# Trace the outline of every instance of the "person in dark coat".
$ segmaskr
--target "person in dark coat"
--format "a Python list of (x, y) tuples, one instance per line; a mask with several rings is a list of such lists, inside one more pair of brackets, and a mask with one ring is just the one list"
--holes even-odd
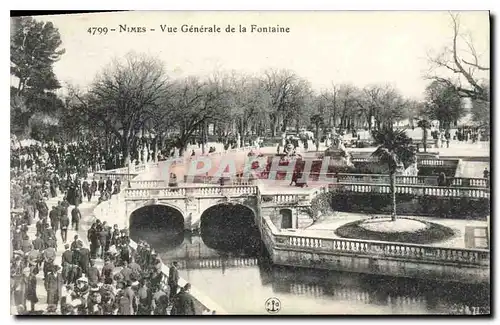
[(444, 172), (441, 172), (438, 177), (438, 186), (446, 186), (446, 176)]
[(172, 299), (177, 293), (178, 284), (179, 278), (179, 273), (177, 268), (179, 264), (175, 261), (174, 261), (169, 269), (168, 282), (169, 288), (170, 286), (170, 299)]
[(62, 273), (63, 280), (65, 284), (66, 284), (70, 283), (70, 274), (72, 271), (73, 255), (73, 251), (70, 251), (68, 243), (63, 246), (65, 247), (65, 251), (63, 253), (61, 257)]
[(82, 241), (80, 240), (78, 235), (75, 235), (74, 238), (73, 242), (71, 243), (70, 248), (72, 250), (74, 250), (79, 247), (79, 243)]
[(88, 248), (82, 247), (81, 242), (79, 244), (79, 265), (82, 270), (83, 273), (87, 275), (88, 275), (88, 271), (90, 263), (90, 251)]
[(65, 243), (67, 242), (67, 233), (70, 221), (67, 215), (65, 215), (60, 218), (61, 236), (62, 241)]
[(81, 218), (81, 214), (78, 208), (78, 205), (75, 205), (71, 212), (72, 220), (71, 218), (72, 229), (78, 231), (79, 229), (79, 225)]
[(44, 246), (48, 247), (47, 241), (50, 239), (55, 239), (56, 237), (55, 232), (48, 223), (47, 225), (46, 223), (46, 227), (42, 233), (42, 235), (41, 237), (44, 241), (46, 245)]
[(60, 211), (58, 211), (58, 207), (54, 206), (52, 206), (52, 208), (49, 214), (50, 224), (54, 231), (57, 232), (59, 228), (60, 220)]
[(33, 311), (35, 310), (35, 306), (39, 301), (36, 290), (37, 288), (37, 280), (36, 275), (32, 272), (30, 272), (28, 276), (25, 277), (26, 288), (25, 291), (25, 297), (27, 301), (30, 301), (30, 310)]
[(106, 191), (111, 192), (112, 192), (113, 183), (111, 179), (111, 177), (108, 177), (107, 181), (106, 179)]
[(51, 180), (50, 183), (50, 192), (51, 198), (53, 198), (57, 196), (57, 185), (55, 181), (56, 180)]
[(42, 237), (44, 229), (46, 229), (47, 221), (47, 220), (42, 218), (38, 222), (37, 220), (36, 227), (36, 233), (40, 235)]
[(21, 249), (24, 253), (26, 253), (30, 252), (33, 248), (32, 242), (31, 241), (29, 237), (26, 233), (23, 233), (22, 241), (20, 250)]
[(95, 261), (96, 260), (92, 259), (90, 261), (90, 266), (88, 269), (88, 273), (87, 277), (91, 286), (97, 285), (101, 277), (99, 270), (95, 265)]
[(46, 240), (45, 245), (48, 248), (52, 248), (57, 249), (57, 242), (55, 238), (56, 237), (50, 237)]
[(123, 262), (123, 267), (119, 274), (121, 274), (124, 281), (131, 281), (132, 270), (129, 268), (127, 260)]
[(95, 229), (99, 231), (96, 234), (97, 239), (98, 243), (98, 247), (101, 249), (98, 252), (98, 257), (102, 259), (104, 257), (106, 250), (107, 243), (108, 239), (109, 231), (105, 225), (101, 225), (100, 229)]
[(48, 217), (49, 210), (47, 205), (45, 201), (42, 199), (41, 198), (37, 205), (37, 207), (39, 214), (39, 218), (43, 218), (44, 219)]
[(196, 315), (194, 304), (194, 300), (190, 293), (189, 293), (191, 286), (188, 282), (175, 297), (173, 303), (173, 307), (171, 313), (173, 315)]
[(140, 286), (137, 292), (138, 300), (137, 316), (138, 315), (151, 315), (152, 299), (152, 294), (150, 289), (147, 284), (147, 282), (143, 279), (142, 279), (138, 282), (140, 282)]
[(93, 223), (87, 233), (87, 238), (90, 244), (90, 250), (91, 258), (96, 258), (96, 254), (99, 246), (97, 233), (96, 224), (97, 223)]
[(132, 302), (131, 302), (129, 297), (124, 290), (125, 289), (122, 289), (118, 291), (115, 301), (117, 310), (117, 315), (133, 315), (132, 308), (131, 309)]
[(21, 231), (21, 226), (18, 226), (15, 231), (12, 235), (12, 246), (14, 251), (20, 250), (22, 245), (23, 239), (23, 234)]
[(90, 195), (91, 197), (94, 196), (97, 190), (98, 186), (97, 182), (96, 182), (95, 178), (94, 178), (91, 183), (90, 188)]
[(91, 196), (90, 186), (89, 184), (85, 179), (82, 183), (82, 191), (83, 197), (87, 198), (89, 202), (91, 199), (92, 194)]
[(111, 245), (118, 246), (120, 238), (120, 231), (118, 227), (119, 226), (115, 224), (113, 227), (114, 228), (112, 232), (111, 243)]
[(170, 293), (169, 288), (167, 285), (162, 288), (159, 287), (153, 288), (153, 314), (156, 315), (167, 315), (167, 309), (169, 305), (169, 297)]
[(33, 245), (33, 249), (40, 251), (44, 250), (45, 249), (44, 245), (44, 241), (40, 238), (40, 234), (35, 234), (36, 238), (34, 239), (32, 243)]
[(50, 305), (52, 304), (57, 305), (57, 304), (59, 300), (58, 292), (59, 290), (58, 286), (57, 271), (57, 266), (52, 266), (48, 271), (45, 277), (44, 282), (44, 286), (47, 293), (47, 304)]
[(103, 192), (105, 187), (105, 183), (102, 177), (100, 177), (100, 179), (98, 183), (98, 189), (100, 193), (101, 195), (102, 193)]

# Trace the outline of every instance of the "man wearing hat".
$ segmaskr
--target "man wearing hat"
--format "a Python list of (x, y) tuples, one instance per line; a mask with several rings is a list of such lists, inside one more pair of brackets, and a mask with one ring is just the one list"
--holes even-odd
[(55, 248), (51, 247), (47, 247), (43, 252), (43, 256), (44, 264), (43, 268), (44, 276), (49, 272), (51, 271), (54, 265), (54, 261), (56, 257), (56, 252)]
[(22, 241), (20, 249), (25, 253), (27, 253), (31, 251), (33, 247), (32, 244), (32, 242), (29, 237), (26, 233), (23, 233), (22, 236)]
[[(67, 213), (61, 212), (59, 217), (61, 230), (61, 238), (64, 243), (66, 243), (67, 239), (67, 233), (70, 221), (67, 215)], [(60, 207), (60, 211), (65, 211), (66, 209), (62, 207)]]
[(79, 229), (79, 225), (81, 218), (81, 214), (79, 209), (78, 208), (78, 204), (76, 204), (74, 208), (73, 208), (71, 212), (72, 220), (71, 218), (72, 229), (76, 231), (80, 230)]
[(47, 222), (45, 225), (45, 229), (43, 230), (41, 238), (43, 239), (47, 248), (47, 242), (49, 238), (54, 238), (56, 237), (55, 232), (52, 228)]
[(115, 302), (117, 310), (117, 314), (120, 315), (133, 315), (132, 300), (131, 302), (130, 297), (127, 293), (122, 287), (124, 283), (119, 283), (119, 287), (120, 287), (119, 291), (117, 293)]
[(88, 270), (90, 263), (90, 251), (88, 248), (84, 247), (83, 248), (83, 244), (80, 240), (78, 243), (79, 253), (79, 266), (81, 267), (83, 274), (84, 272), (87, 276), (88, 274)]
[(113, 275), (113, 271), (115, 268), (114, 264), (111, 262), (109, 258), (105, 258), (105, 263), (102, 269), (102, 276), (104, 279), (104, 280), (108, 279), (112, 279)]
[(139, 280), (139, 287), (137, 291), (138, 301), (137, 311), (137, 315), (151, 315), (152, 299), (152, 294), (151, 290), (148, 285), (147, 281), (143, 279)]
[(109, 284), (104, 284), (101, 288), (101, 303), (103, 315), (112, 315), (114, 314), (115, 306), (115, 297), (112, 286)]
[(35, 236), (36, 238), (32, 241), (33, 249), (40, 251), (44, 251), (42, 250), (46, 247), (44, 247), (44, 243), (42, 239), (41, 240), (40, 235), (38, 232)]
[(44, 284), (45, 289), (47, 293), (47, 304), (49, 305), (54, 304), (56, 306), (59, 301), (58, 293), (59, 291), (58, 281), (57, 277), (57, 273), (58, 267), (55, 265), (51, 265), (51, 266), (47, 268), (47, 274), (45, 275)]
[(35, 274), (34, 274), (30, 268), (26, 268), (28, 269), (24, 272), (24, 280), (26, 284), (25, 292), (25, 296), (27, 301), (30, 301), (31, 307), (30, 311), (34, 311), (36, 303), (38, 303), (38, 299), (36, 290), (37, 288), (37, 279)]
[(171, 314), (174, 315), (196, 315), (194, 304), (194, 300), (190, 293), (189, 294), (191, 286), (188, 282), (174, 298)]
[(169, 270), (168, 283), (168, 284), (170, 288), (170, 299), (171, 299), (177, 294), (178, 282), (180, 277), (178, 271), (177, 266), (178, 268), (178, 264), (175, 260)]
[(51, 247), (55, 249), (57, 249), (57, 242), (55, 238), (56, 237), (48, 237), (46, 241), (46, 247)]
[(153, 304), (152, 302), (153, 310), (153, 314), (156, 315), (167, 315), (167, 308), (169, 304), (169, 301), (170, 289), (168, 285), (165, 285), (161, 287), (153, 287)]
[(12, 246), (14, 250), (20, 250), (22, 245), (23, 238), (22, 237), (21, 226), (17, 226), (14, 233), (12, 235)]
[(54, 205), (51, 210), (49, 214), (49, 217), (51, 226), (54, 230), (54, 232), (57, 232), (59, 228), (60, 220), (60, 212), (58, 211), (58, 207), (57, 207)]
[(64, 245), (65, 250), (62, 255), (61, 258), (61, 264), (63, 268), (63, 279), (65, 284), (69, 284), (70, 274), (71, 270), (72, 272), (73, 255), (73, 251), (70, 250), (68, 244)]
[(127, 281), (131, 280), (132, 270), (130, 269), (127, 261), (123, 261), (123, 267), (120, 273), (125, 281)]
[(89, 283), (92, 287), (93, 286), (97, 285), (101, 277), (100, 274), (99, 270), (95, 265), (95, 259), (91, 259), (90, 262), (90, 266), (88, 270), (88, 275)]
[(78, 246), (79, 242), (81, 242), (81, 240), (80, 240), (78, 235), (76, 234), (74, 237), (73, 243), (72, 241), (70, 248), (72, 249), (70, 250), (72, 250), (76, 249)]

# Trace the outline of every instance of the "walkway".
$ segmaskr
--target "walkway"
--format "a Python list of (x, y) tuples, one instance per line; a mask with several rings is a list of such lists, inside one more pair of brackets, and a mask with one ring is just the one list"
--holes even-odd
[[(428, 245), (436, 247), (457, 248), (474, 248), (472, 247), (466, 247), (465, 234), (467, 227), (476, 227), (483, 228), (488, 226), (488, 222), (475, 220), (451, 219), (415, 216), (405, 216), (413, 219), (437, 223), (449, 227), (453, 229), (455, 233), (453, 237), (444, 241), (428, 244)], [(365, 214), (341, 212), (335, 212), (332, 214), (323, 216), (311, 226), (304, 230), (304, 232), (310, 232), (320, 236), (323, 235), (329, 238), (340, 238), (334, 232), (334, 230), (347, 223), (369, 218), (369, 215)], [(376, 216), (386, 216), (384, 215), (373, 215)]]

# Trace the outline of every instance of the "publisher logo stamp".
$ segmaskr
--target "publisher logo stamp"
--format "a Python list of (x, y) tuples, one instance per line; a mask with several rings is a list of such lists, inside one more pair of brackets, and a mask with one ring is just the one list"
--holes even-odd
[(281, 303), (279, 299), (274, 297), (267, 299), (265, 303), (265, 308), (267, 312), (271, 314), (275, 314), (279, 312), (281, 309)]

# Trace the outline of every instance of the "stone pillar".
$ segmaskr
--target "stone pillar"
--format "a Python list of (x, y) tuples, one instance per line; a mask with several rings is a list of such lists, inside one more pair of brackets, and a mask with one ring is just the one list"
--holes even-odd
[(184, 229), (188, 231), (191, 231), (192, 229), (192, 213), (190, 212), (188, 213), (186, 213), (184, 221)]

